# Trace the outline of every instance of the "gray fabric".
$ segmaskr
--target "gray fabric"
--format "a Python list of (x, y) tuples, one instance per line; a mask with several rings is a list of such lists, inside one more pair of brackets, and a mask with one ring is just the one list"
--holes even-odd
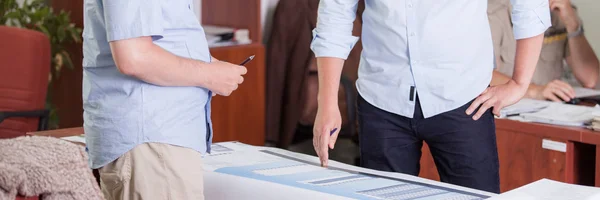
[(26, 136), (17, 138), (0, 140), (0, 200), (11, 200), (15, 199), (17, 194), (21, 196), (33, 197), (42, 195), (42, 200), (99, 200), (104, 199), (101, 193), (98, 185), (88, 165), (88, 159), (87, 154), (82, 146), (56, 138), (36, 136)]

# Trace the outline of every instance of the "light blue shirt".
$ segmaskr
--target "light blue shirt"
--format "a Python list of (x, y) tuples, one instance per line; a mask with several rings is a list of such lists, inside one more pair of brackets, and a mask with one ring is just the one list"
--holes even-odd
[(210, 116), (210, 106), (211, 94), (207, 89), (198, 87), (163, 87), (151, 84), (120, 73), (116, 67), (108, 42), (143, 36), (152, 36), (154, 44), (178, 56), (209, 62), (211, 58), (203, 30), (192, 10), (192, 0), (84, 0), (83, 61), (83, 91), (84, 129), (92, 168), (99, 168), (113, 161), (137, 145), (148, 142), (165, 143), (190, 148), (205, 154), (212, 139)]
[[(416, 98), (409, 98), (417, 92), (425, 119), (457, 108), (472, 100), (482, 93), (490, 83), (495, 64), (492, 37), (487, 16), (487, 1), (483, 0), (365, 0), (365, 10), (363, 14), (362, 39), (363, 49), (358, 73), (357, 88), (362, 97), (368, 102), (384, 110), (409, 118), (413, 117)], [(314, 37), (311, 48), (317, 57), (333, 57), (345, 59), (359, 38), (351, 36), (358, 0), (320, 0), (317, 25), (313, 32)], [(512, 20), (516, 39), (528, 38), (542, 33), (551, 25), (548, 0), (511, 0), (513, 5)], [(411, 95), (411, 87), (416, 88)]]

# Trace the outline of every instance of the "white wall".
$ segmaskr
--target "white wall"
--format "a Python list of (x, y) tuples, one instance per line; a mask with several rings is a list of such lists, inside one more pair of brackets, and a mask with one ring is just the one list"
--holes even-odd
[(579, 15), (583, 21), (585, 32), (586, 37), (592, 46), (595, 51), (596, 55), (600, 58), (600, 11), (599, 13), (600, 7), (600, 0), (572, 0), (573, 4), (578, 8)]
[(280, 0), (262, 0), (261, 3), (262, 4), (261, 9), (261, 17), (263, 29), (263, 42), (265, 43), (267, 42), (270, 35), (270, 34), (272, 19), (275, 9), (279, 1)]

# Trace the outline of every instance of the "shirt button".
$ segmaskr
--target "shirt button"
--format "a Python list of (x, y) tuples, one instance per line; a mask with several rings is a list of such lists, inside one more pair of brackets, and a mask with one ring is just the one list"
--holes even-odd
[(418, 61), (414, 60), (412, 60), (411, 63), (412, 64), (414, 65), (418, 63)]
[(409, 3), (408, 6), (408, 8), (412, 8), (413, 4), (412, 6), (412, 3)]
[(411, 31), (410, 36), (415, 36), (416, 35), (413, 31), (412, 33)]

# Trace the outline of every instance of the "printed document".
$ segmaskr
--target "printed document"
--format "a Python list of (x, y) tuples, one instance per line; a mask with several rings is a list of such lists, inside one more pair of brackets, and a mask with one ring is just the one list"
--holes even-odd
[(580, 106), (560, 103), (550, 103), (549, 106), (537, 112), (520, 114), (525, 119), (534, 122), (542, 123), (565, 126), (577, 126), (582, 127), (587, 125), (594, 118), (594, 114), (598, 111), (598, 108), (584, 106)]
[(600, 188), (570, 184), (569, 184), (547, 179), (542, 179), (535, 182), (519, 188), (501, 194), (488, 199), (491, 200), (596, 200), (600, 199)]
[(396, 173), (375, 171), (331, 161), (328, 168), (321, 167), (318, 158), (311, 156), (274, 148), (249, 146), (241, 143), (230, 142), (213, 144), (212, 153), (204, 156), (205, 182), (211, 184), (206, 184), (205, 193), (207, 199), (340, 199), (366, 199), (445, 200), (458, 199), (473, 200), (486, 199), (496, 194), (424, 179), (418, 177)]

